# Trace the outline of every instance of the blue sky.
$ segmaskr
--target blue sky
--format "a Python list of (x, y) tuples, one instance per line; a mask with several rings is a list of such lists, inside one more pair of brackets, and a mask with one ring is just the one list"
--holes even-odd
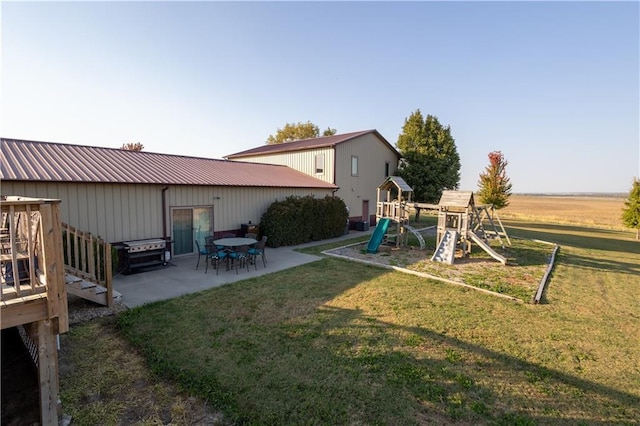
[(287, 122), (312, 121), (322, 129), (332, 127), (343, 133), (375, 128), (394, 146), (406, 117), (418, 108), (451, 128), (462, 163), (460, 189), (476, 190), (478, 177), (488, 163), (487, 153), (500, 149), (510, 164), (506, 167), (515, 192), (628, 192), (634, 176), (640, 176), (640, 8), (638, 2), (261, 2), (107, 2), (25, 3), (1, 2), (2, 40), (0, 134), (4, 137), (114, 147), (130, 142), (143, 142), (146, 151), (215, 158), (260, 145)]

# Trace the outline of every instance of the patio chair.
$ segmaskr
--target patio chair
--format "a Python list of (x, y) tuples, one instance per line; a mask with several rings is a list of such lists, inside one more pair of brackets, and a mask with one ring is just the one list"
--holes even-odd
[(208, 245), (215, 245), (217, 249), (218, 250), (224, 250), (225, 247), (223, 246), (213, 244), (216, 239), (216, 237), (212, 235), (210, 236), (206, 236), (205, 239), (205, 244)]
[(198, 240), (195, 240), (196, 247), (198, 252), (198, 259), (196, 267), (196, 270), (198, 270), (199, 266), (200, 258), (201, 256), (205, 256), (205, 258), (208, 254), (208, 250), (207, 252), (206, 247), (205, 248), (201, 248), (199, 243)]
[(248, 246), (239, 246), (233, 251), (226, 252), (228, 256), (232, 262), (232, 266), (234, 262), (237, 275), (239, 267), (244, 267), (245, 265), (249, 273), (249, 256), (248, 252), (249, 248)]
[(219, 272), (220, 262), (228, 257), (228, 253), (226, 251), (217, 249), (217, 245), (206, 245), (209, 255), (208, 253), (207, 265), (205, 269), (205, 275), (208, 271), (209, 260), (216, 270), (216, 276)]
[(252, 260), (256, 270), (257, 270), (257, 256), (260, 255), (263, 261), (263, 266), (266, 267), (266, 261), (265, 250), (267, 238), (268, 237), (264, 236), (260, 241), (256, 243), (254, 247), (248, 249), (248, 253)]

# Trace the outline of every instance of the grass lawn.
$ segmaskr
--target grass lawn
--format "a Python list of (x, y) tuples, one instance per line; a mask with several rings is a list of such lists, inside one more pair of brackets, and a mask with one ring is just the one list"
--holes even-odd
[[(118, 317), (119, 329), (133, 348), (138, 348), (155, 377), (177, 384), (189, 395), (196, 395), (223, 412), (227, 422), (245, 424), (637, 424), (640, 412), (640, 246), (629, 232), (568, 225), (554, 225), (511, 219), (504, 221), (510, 235), (553, 241), (562, 245), (543, 305), (519, 304), (463, 288), (375, 267), (333, 258), (199, 293), (130, 310)], [(61, 383), (63, 404), (69, 411), (81, 406), (89, 410), (94, 402), (72, 385), (81, 378), (99, 383), (107, 372), (86, 369), (64, 376)], [(92, 336), (97, 342), (102, 334), (94, 328), (110, 324), (104, 322), (78, 326), (62, 337), (63, 345)], [(116, 364), (123, 355), (113, 355), (106, 349), (100, 356)], [(93, 424), (79, 413), (73, 417), (77, 424)], [(126, 406), (113, 406), (112, 410), (126, 413)]]

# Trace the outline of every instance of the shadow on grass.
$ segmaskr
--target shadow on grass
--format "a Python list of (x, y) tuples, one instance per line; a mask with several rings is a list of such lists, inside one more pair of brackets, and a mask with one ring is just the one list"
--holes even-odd
[(608, 230), (576, 226), (513, 221), (514, 220), (502, 221), (508, 229), (508, 234), (528, 238), (545, 240), (563, 245), (586, 249), (594, 249), (619, 252), (623, 251), (636, 254), (640, 254), (640, 241), (629, 239), (625, 239), (626, 236), (632, 237), (631, 233), (627, 233), (620, 231)]
[[(637, 396), (560, 371), (555, 370), (420, 326), (392, 323), (371, 315), (364, 315), (358, 304), (379, 304), (385, 317), (408, 309), (423, 310), (425, 315), (443, 305), (412, 297), (399, 303), (399, 298), (407, 292), (397, 291), (385, 296), (387, 281), (377, 283), (366, 290), (369, 299), (352, 301), (354, 309), (328, 305), (329, 301), (359, 286), (389, 274), (389, 284), (407, 290), (425, 281), (412, 278), (404, 279), (376, 267), (354, 266), (345, 261), (327, 259), (304, 267), (281, 272), (276, 277), (264, 276), (179, 299), (157, 303), (127, 312), (119, 321), (123, 331), (145, 354), (154, 371), (171, 378), (223, 410), (234, 421), (250, 424), (392, 424), (430, 422), (445, 424), (460, 421), (474, 423), (516, 424), (552, 423), (555, 416), (562, 416), (562, 422), (598, 424), (602, 419), (631, 420), (640, 403)], [(581, 405), (584, 399), (590, 401), (589, 409)]]
[(640, 281), (640, 263), (636, 263), (617, 261), (606, 259), (601, 259), (573, 254), (563, 253), (561, 249), (558, 261), (564, 264), (571, 265), (580, 268), (595, 271), (615, 271), (619, 273), (629, 274), (635, 277)]
[[(421, 414), (433, 422), (433, 415), (455, 421), (489, 422), (495, 424), (516, 424), (559, 423), (562, 410), (561, 422), (567, 424), (610, 424), (611, 413), (601, 413), (594, 409), (594, 416), (602, 414), (602, 418), (570, 415), (571, 400), (585, 398), (598, 405), (615, 408), (612, 415), (625, 422), (633, 419), (640, 404), (640, 397), (569, 374), (542, 366), (422, 327), (405, 326), (382, 321), (363, 314), (358, 310), (322, 306), (319, 310), (333, 330), (360, 328), (364, 330), (349, 333), (337, 332), (331, 348), (353, 347), (359, 349), (334, 351), (331, 355), (333, 368), (344, 368), (348, 373), (354, 367), (362, 369), (358, 377), (369, 375), (368, 380), (389, 386), (392, 394), (401, 395), (408, 391), (416, 401), (423, 401)], [(365, 342), (349, 336), (368, 335), (375, 343), (376, 335), (405, 336), (401, 339), (387, 339), (382, 350), (377, 351)], [(484, 380), (504, 382), (504, 386), (498, 389), (480, 384)], [(362, 419), (367, 422), (385, 419)], [(311, 335), (317, 336), (317, 331), (311, 330)], [(483, 377), (489, 370), (491, 377)], [(544, 416), (544, 412), (557, 413)], [(505, 397), (508, 402), (505, 408)]]

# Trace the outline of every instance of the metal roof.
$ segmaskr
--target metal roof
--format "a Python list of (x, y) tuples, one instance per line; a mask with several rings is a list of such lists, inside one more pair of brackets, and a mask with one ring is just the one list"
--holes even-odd
[(394, 152), (399, 158), (401, 155), (377, 130), (367, 130), (337, 135), (307, 139), (277, 144), (265, 145), (259, 147), (225, 156), (224, 158), (230, 159), (255, 156), (260, 155), (282, 153), (292, 152), (318, 148), (331, 147), (336, 145), (370, 133), (374, 134)]
[(385, 180), (378, 188), (382, 190), (388, 189), (392, 187), (392, 186), (398, 188), (402, 192), (413, 192), (413, 188), (409, 186), (404, 179), (398, 176), (388, 176)]
[(0, 179), (19, 181), (69, 182), (156, 184), (223, 186), (313, 188), (336, 189), (335, 185), (324, 182), (285, 166), (249, 163), (145, 152), (138, 152), (119, 149), (1, 138)]

